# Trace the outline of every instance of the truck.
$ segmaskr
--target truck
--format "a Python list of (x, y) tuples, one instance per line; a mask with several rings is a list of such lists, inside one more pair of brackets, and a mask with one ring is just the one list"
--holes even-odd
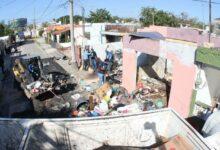
[(12, 34), (7, 36), (1, 37), (0, 36), (0, 40), (2, 40), (4, 42), (5, 50), (7, 54), (10, 54), (12, 49), (14, 48), (16, 51), (17, 46), (16, 41), (16, 36)]
[(110, 149), (117, 150), (156, 149), (169, 149), (186, 150), (190, 149), (201, 150), (207, 150), (212, 148), (206, 140), (182, 118), (173, 110), (169, 108), (165, 108), (163, 109), (155, 110), (138, 113), (127, 114), (123, 115), (82, 118), (47, 119), (0, 119), (0, 135), (1, 133), (0, 149), (4, 150), (8, 148), (15, 149), (29, 150), (54, 149), (73, 149), (90, 150), (94, 149), (99, 150)]
[(71, 96), (71, 92), (73, 91), (76, 84), (73, 82), (73, 78), (58, 64), (54, 58), (46, 58), (42, 59), (37, 56), (35, 57), (23, 57), (25, 58), (15, 60), (13, 67), (13, 72), (15, 81), (23, 90), (26, 96), (32, 101), (34, 108), (35, 112), (39, 115), (46, 114), (44, 113), (52, 114), (59, 113), (63, 110), (62, 112), (69, 111), (70, 105), (67, 100)]
[(24, 44), (24, 43), (26, 40), (24, 33), (25, 32), (18, 32), (16, 36), (16, 43), (20, 45)]

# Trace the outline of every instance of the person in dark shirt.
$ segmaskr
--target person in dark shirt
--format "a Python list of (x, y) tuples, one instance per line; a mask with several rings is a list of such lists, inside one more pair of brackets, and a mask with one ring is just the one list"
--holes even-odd
[(93, 48), (91, 48), (91, 50), (90, 55), (91, 53), (90, 57), (92, 66), (94, 71), (98, 70), (97, 69), (97, 55)]
[(90, 53), (88, 48), (86, 48), (83, 53), (83, 69), (87, 71), (89, 67), (89, 61)]
[(5, 70), (4, 67), (4, 57), (5, 55), (4, 50), (0, 50), (0, 66), (2, 70), (3, 75)]
[(105, 63), (101, 62), (100, 62), (98, 66), (97, 74), (99, 78), (99, 86), (103, 85), (105, 83), (105, 79), (106, 67)]

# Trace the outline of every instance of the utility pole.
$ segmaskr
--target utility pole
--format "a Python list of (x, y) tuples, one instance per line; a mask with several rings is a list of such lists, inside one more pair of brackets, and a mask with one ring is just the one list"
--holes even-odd
[(74, 33), (74, 29), (73, 14), (73, 0), (69, 0), (69, 3), (70, 7), (69, 5), (70, 9), (70, 27), (71, 41), (71, 48), (72, 62), (74, 65), (76, 63), (75, 50), (75, 46)]
[(82, 41), (82, 49), (84, 49), (84, 45), (85, 31), (85, 11), (84, 7), (81, 7), (82, 11), (82, 36), (83, 34), (82, 38), (83, 36)]
[(209, 44), (211, 42), (211, 38), (212, 26), (212, 2), (213, 1), (209, 0)]
[(36, 38), (36, 10), (34, 5), (34, 14), (33, 25), (33, 29), (32, 30), (34, 31), (32, 31), (34, 35), (34, 38)]
[(152, 12), (153, 20), (153, 27), (155, 24), (155, 20), (154, 22), (155, 18), (155, 14), (156, 13)]

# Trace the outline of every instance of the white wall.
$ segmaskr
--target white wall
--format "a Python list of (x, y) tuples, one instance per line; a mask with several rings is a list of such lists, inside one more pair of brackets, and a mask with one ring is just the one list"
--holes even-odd
[(220, 69), (210, 66), (208, 66), (204, 65), (201, 70), (200, 76), (202, 81), (201, 85), (197, 88), (196, 102), (197, 101), (199, 101), (207, 105), (211, 106), (212, 102), (212, 99), (218, 97), (219, 99), (220, 95), (220, 90), (219, 92), (220, 86)]
[(196, 102), (201, 102), (207, 105), (211, 106), (211, 97), (208, 85), (207, 80), (205, 73), (206, 72), (202, 69), (198, 69), (197, 74), (197, 79), (198, 81), (199, 75), (200, 73), (201, 83), (196, 89), (197, 91), (196, 99)]
[(105, 55), (105, 50), (108, 44), (109, 46), (109, 50), (113, 50), (113, 52), (117, 50), (121, 50), (122, 48), (122, 42), (113, 42), (115, 43), (111, 43), (101, 44), (91, 45), (91, 47), (92, 45), (97, 54), (97, 56), (103, 60), (105, 59), (106, 53)]

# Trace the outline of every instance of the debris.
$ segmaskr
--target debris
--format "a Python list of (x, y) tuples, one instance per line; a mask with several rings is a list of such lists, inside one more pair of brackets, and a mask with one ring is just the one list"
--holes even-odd
[(120, 107), (116, 110), (120, 113), (131, 113), (140, 112), (141, 111), (140, 106), (136, 103), (128, 105), (127, 105), (123, 107)]
[(98, 104), (100, 105), (95, 106), (94, 111), (95, 111), (102, 116), (109, 110), (107, 102), (103, 101), (100, 101), (102, 102)]
[(94, 108), (94, 104), (93, 95), (90, 95), (89, 98), (89, 109), (91, 112)]
[(100, 99), (101, 97), (101, 99), (106, 95), (107, 91), (109, 91), (111, 87), (109, 83), (108, 82), (104, 84), (100, 87), (100, 88), (96, 90), (96, 92)]
[(92, 87), (89, 85), (85, 85), (84, 88), (87, 92), (91, 92), (92, 91)]
[(77, 93), (77, 94), (72, 95), (71, 98), (75, 99), (73, 100), (78, 100), (81, 96), (81, 95)]

